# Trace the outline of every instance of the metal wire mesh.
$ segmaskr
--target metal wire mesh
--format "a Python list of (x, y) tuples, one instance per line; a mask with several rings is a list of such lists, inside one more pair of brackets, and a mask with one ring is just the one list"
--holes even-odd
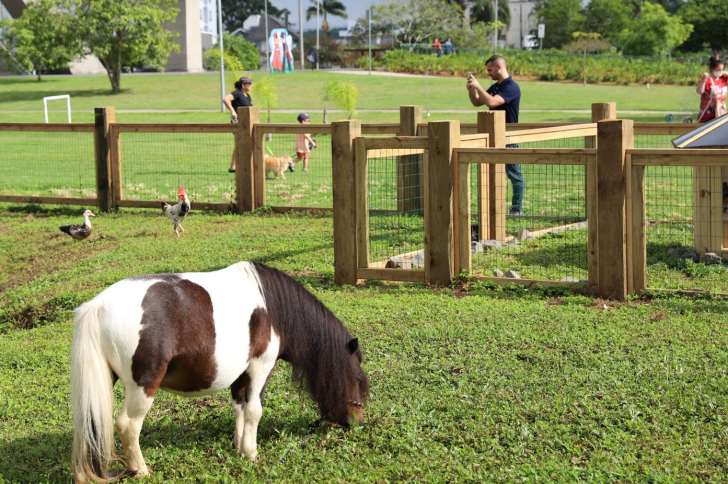
[[(711, 184), (710, 178), (719, 174), (706, 169), (696, 170), (692, 167), (674, 166), (652, 166), (645, 169), (647, 268), (647, 287), (655, 289), (673, 289), (711, 291), (717, 293), (728, 293), (728, 281), (726, 268), (715, 260), (704, 258), (702, 263), (699, 255), (713, 249), (717, 256), (722, 256), (721, 246), (726, 246), (725, 228), (728, 221), (726, 214), (718, 213), (723, 211), (723, 190), (720, 190), (720, 200), (700, 189)], [(676, 135), (637, 135), (634, 142), (635, 148), (673, 149), (672, 141)]]
[(0, 195), (61, 197), (78, 198), (92, 198), (96, 196), (94, 132), (51, 132), (1, 131), (0, 136)]
[(713, 253), (720, 257), (725, 244), (725, 227), (728, 220), (723, 207), (722, 192), (718, 201), (705, 190), (701, 190), (699, 186), (709, 186), (717, 172), (709, 169), (695, 169), (691, 167), (646, 167), (645, 176), (647, 224), (646, 230), (647, 250), (647, 286), (656, 289), (674, 289), (707, 291), (719, 293), (728, 293), (728, 268), (716, 259), (706, 258), (705, 253)]
[(190, 199), (194, 202), (227, 203), (235, 201), (235, 174), (228, 172), (234, 145), (234, 138), (233, 134), (209, 133), (189, 133), (125, 132), (120, 134), (120, 144), (122, 175), (122, 198), (126, 200), (176, 200), (178, 187), (185, 186)]
[(386, 156), (368, 159), (368, 169), (370, 265), (374, 267), (378, 266), (397, 267), (405, 269), (424, 269), (424, 203), (422, 181), (422, 156), (411, 150), (397, 150), (397, 156)]
[[(521, 278), (530, 279), (574, 282), (588, 278), (588, 234), (585, 205), (585, 170), (583, 166), (558, 165), (520, 165), (525, 183), (525, 190), (521, 215), (508, 215), (512, 198), (512, 189), (502, 185), (503, 181), (496, 182), (497, 187), (506, 192), (506, 202), (504, 210), (496, 210), (494, 236), (488, 240), (480, 240), (477, 213), (472, 219), (474, 238), (472, 245), (472, 257), (471, 274), (478, 276), (510, 276), (507, 271), (513, 271)], [(498, 233), (505, 233), (504, 237), (499, 240)], [(502, 177), (508, 187), (512, 184)], [(471, 197), (471, 204), (478, 203)]]
[(310, 148), (308, 160), (297, 159), (296, 150), (296, 133), (269, 133), (264, 136), (264, 156), (278, 158), (290, 156), (294, 163), (293, 172), (286, 169), (281, 176), (272, 171), (266, 170), (266, 205), (276, 206), (316, 208), (333, 208), (333, 191), (331, 151), (331, 136), (327, 134), (321, 134), (311, 135), (317, 146)]

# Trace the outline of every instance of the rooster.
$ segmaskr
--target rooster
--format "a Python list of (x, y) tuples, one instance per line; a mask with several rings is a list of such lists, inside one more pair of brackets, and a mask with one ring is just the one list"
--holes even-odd
[(92, 229), (89, 217), (95, 217), (91, 210), (85, 210), (83, 214), (84, 220), (84, 225), (73, 225), (63, 226), (59, 227), (60, 230), (70, 236), (76, 241), (84, 240), (90, 236)]
[(173, 205), (163, 202), (161, 203), (163, 213), (173, 221), (175, 234), (179, 237), (179, 229), (181, 229), (184, 234), (184, 229), (181, 224), (189, 212), (191, 205), (189, 200), (186, 195), (184, 187), (180, 187), (178, 192), (179, 196), (179, 201), (177, 204)]

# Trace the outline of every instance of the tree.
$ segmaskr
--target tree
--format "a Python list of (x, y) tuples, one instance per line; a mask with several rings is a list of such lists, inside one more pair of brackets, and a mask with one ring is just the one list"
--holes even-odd
[(678, 13), (683, 22), (694, 25), (694, 29), (680, 50), (691, 52), (700, 52), (707, 46), (713, 51), (722, 51), (728, 48), (728, 39), (722, 34), (720, 29), (728, 15), (728, 1), (702, 0), (691, 0), (682, 7)]
[(265, 77), (259, 77), (253, 84), (251, 95), (257, 105), (267, 109), (267, 122), (271, 123), (271, 110), (276, 104), (278, 99), (276, 91), (276, 86), (272, 76)]
[(80, 32), (85, 42), (89, 53), (95, 55), (105, 67), (114, 93), (121, 92), (120, 81), (122, 68), (140, 65), (163, 68), (171, 52), (180, 49), (172, 40), (178, 35), (164, 29), (163, 23), (174, 21), (179, 10), (173, 7), (175, 0), (84, 0), (79, 15)]
[(693, 30), (693, 25), (683, 23), (680, 17), (670, 15), (661, 5), (646, 3), (638, 17), (625, 29), (619, 34), (618, 44), (623, 50), (625, 54), (634, 55), (655, 55), (665, 56), (670, 55), (671, 51), (685, 42)]
[(586, 57), (587, 53), (600, 52), (607, 50), (611, 47), (609, 43), (601, 39), (600, 33), (592, 32), (583, 32), (577, 31), (573, 33), (574, 41), (564, 46), (564, 50), (571, 52), (578, 52), (583, 54), (583, 85), (586, 86), (587, 82), (587, 76)]
[[(494, 4), (493, 0), (474, 0), (476, 1), (459, 3), (462, 8), (466, 11), (466, 4), (472, 5), (472, 10), (470, 16), (471, 21), (475, 21), (489, 23), (495, 22)], [(511, 22), (511, 13), (508, 0), (498, 0), (498, 22), (503, 24), (503, 27), (507, 30)]]
[(376, 5), (372, 8), (372, 14), (373, 32), (375, 26), (395, 32), (402, 43), (414, 43), (429, 42), (433, 36), (456, 29), (462, 25), (463, 19), (463, 10), (459, 5), (450, 3), (446, 0), (392, 0), (388, 3)]
[[(238, 28), (241, 28), (246, 19), (252, 15), (263, 14), (265, 10), (265, 0), (221, 0), (222, 14), (223, 23), (228, 31), (233, 31)], [(277, 16), (281, 16), (281, 11), (275, 7), (268, 0), (267, 5), (268, 14)]]
[(76, 34), (77, 23), (73, 13), (74, 7), (69, 0), (39, 0), (28, 3), (19, 19), (12, 20), (8, 19), (0, 23), (0, 28), (3, 32), (4, 42), (0, 52), (7, 65), (17, 71), (30, 71), (35, 69), (38, 81), (42, 81), (42, 71), (67, 68), (69, 63), (81, 55), (82, 51), (81, 37)]
[(347, 19), (346, 8), (344, 4), (337, 0), (323, 0), (319, 3), (318, 0), (311, 0), (309, 1), (315, 5), (308, 8), (306, 12), (306, 20), (309, 20), (317, 15), (317, 3), (319, 14), (323, 14), (322, 30), (325, 32), (331, 31), (327, 19), (327, 15), (337, 16), (343, 19)]
[(544, 25), (545, 23), (546, 36), (543, 40), (543, 47), (548, 48), (560, 48), (571, 41), (573, 32), (583, 30), (583, 26), (585, 18), (584, 12), (580, 0), (546, 0), (538, 9), (539, 18)]
[(355, 109), (359, 94), (358, 88), (350, 81), (338, 81), (336, 86), (333, 89), (332, 93), (335, 103), (342, 109), (347, 112), (347, 118), (350, 119), (356, 114)]
[(585, 31), (599, 33), (601, 37), (611, 43), (615, 43), (621, 31), (628, 26), (632, 18), (631, 8), (621, 0), (591, 0), (587, 5), (585, 11), (586, 17), (584, 23), (584, 27)]

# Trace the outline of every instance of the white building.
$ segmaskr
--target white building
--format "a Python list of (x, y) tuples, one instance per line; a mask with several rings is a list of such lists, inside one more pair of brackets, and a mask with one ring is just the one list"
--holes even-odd
[(537, 30), (538, 17), (535, 11), (537, 1), (529, 0), (509, 0), (509, 5), (511, 16), (511, 22), (505, 37), (505, 46), (510, 47), (519, 48), (523, 49), (527, 47), (524, 42), (525, 36), (530, 35), (532, 31)]
[(217, 43), (218, 33), (218, 17), (217, 0), (200, 0), (200, 25), (202, 48), (204, 50), (211, 47)]

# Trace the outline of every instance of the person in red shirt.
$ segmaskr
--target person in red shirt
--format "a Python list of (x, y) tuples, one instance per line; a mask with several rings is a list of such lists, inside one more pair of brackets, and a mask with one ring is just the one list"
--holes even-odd
[(710, 73), (704, 73), (696, 88), (697, 93), (701, 95), (700, 108), (700, 113), (698, 117), (698, 122), (703, 123), (709, 121), (726, 114), (726, 95), (728, 91), (728, 73), (724, 72), (724, 63), (717, 55), (710, 58), (709, 63)]
[(435, 37), (431, 45), (432, 53), (438, 55), (436, 56), (441, 57), (443, 52), (442, 46), (438, 38), (436, 37)]

